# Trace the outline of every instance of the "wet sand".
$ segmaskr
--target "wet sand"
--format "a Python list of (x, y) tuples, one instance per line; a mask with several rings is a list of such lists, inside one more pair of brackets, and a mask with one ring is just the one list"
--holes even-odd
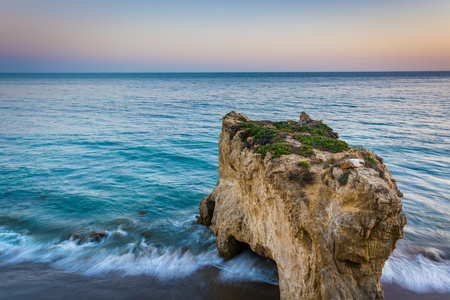
[[(123, 277), (117, 276), (89, 277), (78, 274), (53, 269), (46, 264), (28, 263), (0, 267), (0, 299), (28, 299), (122, 299), (185, 299), (206, 300), (210, 299), (225, 300), (244, 299), (273, 300), (279, 299), (279, 291), (278, 286), (265, 283), (249, 282), (225, 282), (217, 278), (218, 270), (214, 268), (202, 269), (189, 278), (161, 280), (146, 276)], [(418, 299), (431, 300), (450, 299), (450, 294), (431, 293), (425, 294), (418, 294), (404, 289), (394, 284), (383, 284), (386, 299), (407, 299), (411, 300)]]
[(390, 300), (397, 300), (395, 299), (403, 300), (401, 299), (410, 300), (437, 300), (446, 299), (446, 300), (450, 299), (450, 294), (437, 293), (433, 293), (419, 294), (409, 290), (403, 288), (395, 284), (382, 283), (383, 288), (385, 295), (385, 299)]
[(89, 277), (53, 269), (46, 264), (33, 264), (8, 265), (0, 267), (0, 299), (26, 300), (31, 299), (93, 299), (162, 299), (166, 300), (173, 299), (191, 299), (195, 300), (212, 299), (224, 300), (245, 299), (253, 299), (270, 300), (279, 299), (279, 287), (265, 283), (239, 282), (227, 282), (217, 279), (218, 270), (211, 268), (199, 270), (195, 275), (186, 278), (162, 280), (146, 276), (121, 277), (117, 276)]

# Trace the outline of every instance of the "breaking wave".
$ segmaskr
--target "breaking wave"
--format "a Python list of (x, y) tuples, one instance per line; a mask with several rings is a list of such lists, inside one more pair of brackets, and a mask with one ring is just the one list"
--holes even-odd
[[(80, 273), (86, 276), (99, 276), (110, 274), (121, 276), (131, 276), (148, 275), (164, 280), (176, 279), (186, 277), (205, 267), (214, 267), (219, 269), (219, 278), (224, 281), (259, 281), (274, 284), (278, 284), (276, 265), (272, 261), (258, 256), (250, 251), (246, 251), (232, 260), (225, 262), (218, 254), (215, 244), (215, 239), (208, 229), (194, 224), (191, 219), (187, 221), (172, 222), (176, 227), (191, 226), (186, 240), (190, 242), (180, 246), (166, 246), (159, 244), (154, 244), (144, 237), (134, 241), (117, 245), (119, 240), (127, 240), (132, 233), (127, 232), (120, 227), (114, 230), (105, 231), (106, 235), (99, 240), (84, 238), (78, 235), (72, 236), (68, 239), (61, 241), (42, 242), (25, 233), (19, 233), (0, 226), (0, 265), (16, 264), (26, 262), (46, 263), (57, 269)], [(192, 246), (200, 241), (202, 250), (196, 249)], [(207, 238), (201, 242), (201, 237)]]
[[(394, 283), (399, 285), (409, 290), (419, 293), (435, 292), (450, 293), (450, 262), (446, 257), (445, 253), (441, 253), (435, 250), (419, 249), (408, 244), (404, 241), (399, 241), (399, 246), (386, 262), (383, 271), (381, 282)], [(413, 249), (416, 251), (411, 251)]]
[[(190, 235), (209, 235), (209, 243), (204, 251), (196, 251), (187, 245), (178, 247), (162, 246), (155, 245), (143, 238), (133, 242), (114, 247), (109, 246), (114, 242), (130, 234), (120, 228), (106, 232), (106, 237), (98, 242), (84, 242), (71, 238), (58, 242), (43, 243), (36, 240), (26, 233), (19, 233), (0, 226), (0, 265), (28, 262), (36, 262), (47, 263), (55, 268), (73, 272), (78, 272), (88, 276), (100, 276), (112, 273), (121, 276), (133, 276), (144, 275), (153, 276), (163, 280), (186, 277), (205, 267), (215, 267), (220, 269), (219, 278), (224, 281), (257, 281), (278, 284), (278, 277), (275, 263), (268, 259), (262, 258), (250, 251), (244, 252), (232, 260), (225, 262), (218, 255), (217, 251), (213, 245), (214, 237), (204, 228), (199, 227), (192, 231)], [(450, 265), (444, 254), (431, 251), (412, 254), (403, 241), (387, 261), (383, 269), (382, 282), (397, 284), (407, 289), (419, 293), (434, 292), (450, 293)], [(179, 222), (178, 226), (185, 226), (187, 222)], [(193, 242), (198, 242), (198, 237), (192, 237)]]

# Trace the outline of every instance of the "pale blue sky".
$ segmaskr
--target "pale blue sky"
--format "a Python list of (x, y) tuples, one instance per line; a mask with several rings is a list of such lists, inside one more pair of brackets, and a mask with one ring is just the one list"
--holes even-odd
[(47, 0), (31, 1), (0, 1), (0, 72), (134, 72), (271, 71), (367, 71), (450, 70), (450, 0), (419, 1), (415, 0), (367, 1), (362, 0), (324, 1), (163, 1), (51, 1)]

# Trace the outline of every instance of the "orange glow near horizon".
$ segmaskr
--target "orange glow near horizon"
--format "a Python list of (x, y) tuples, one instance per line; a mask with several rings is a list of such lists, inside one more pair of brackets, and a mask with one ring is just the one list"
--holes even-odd
[[(108, 63), (114, 63), (118, 71), (330, 71), (371, 71), (450, 70), (450, 1), (437, 1), (424, 4), (419, 1), (396, 1), (398, 6), (382, 1), (379, 5), (385, 7), (358, 5), (353, 1), (343, 1), (354, 6), (345, 8), (333, 3), (312, 8), (306, 4), (295, 6), (287, 0), (284, 7), (265, 0), (267, 8), (242, 7), (232, 1), (228, 6), (222, 6), (211, 12), (211, 8), (201, 1), (199, 8), (185, 7), (178, 1), (180, 7), (173, 11), (161, 4), (153, 10), (151, 6), (143, 7), (141, 12), (142, 1), (134, 1), (139, 7), (123, 9), (113, 7), (106, 11), (93, 7), (84, 11), (79, 7), (54, 6), (49, 0), (50, 4), (42, 8), (33, 7), (33, 1), (26, 6), (2, 4), (4, 9), (0, 9), (0, 71), (14, 71), (14, 64), (7, 61), (11, 57), (43, 58), (46, 63), (59, 62), (67, 60), (65, 67), (70, 71), (70, 61), (75, 61), (79, 68), (85, 62), (87, 71), (93, 71), (98, 60), (98, 72)], [(233, 4), (241, 10), (239, 14), (232, 12)]]

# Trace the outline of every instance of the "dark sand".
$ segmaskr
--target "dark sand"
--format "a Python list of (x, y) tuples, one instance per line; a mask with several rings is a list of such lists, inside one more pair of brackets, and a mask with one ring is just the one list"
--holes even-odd
[(4, 266), (0, 267), (0, 299), (12, 299), (16, 300), (27, 299), (93, 299), (161, 299), (165, 300), (174, 299), (191, 299), (195, 300), (206, 299), (232, 300), (237, 299), (255, 299), (268, 300), (279, 299), (279, 287), (270, 284), (246, 282), (225, 283), (217, 278), (218, 270), (213, 268), (204, 269), (187, 278), (173, 280), (160, 280), (147, 276), (135, 276), (125, 277), (115, 276), (89, 277), (53, 269), (45, 264), (26, 263), (18, 265)]
[[(266, 283), (244, 282), (227, 282), (217, 279), (218, 270), (213, 268), (204, 269), (187, 278), (174, 280), (160, 280), (147, 276), (122, 277), (118, 276), (89, 277), (53, 269), (45, 264), (25, 263), (20, 265), (0, 266), (0, 299), (12, 299), (16, 300), (25, 299), (139, 299), (191, 299), (246, 300), (272, 300), (279, 299), (279, 287)], [(383, 283), (386, 299), (424, 299), (429, 300), (450, 299), (450, 294), (431, 293), (427, 294), (419, 294), (403, 289), (396, 285)]]
[(437, 293), (433, 293), (419, 294), (412, 291), (407, 290), (399, 286), (394, 284), (382, 283), (383, 288), (385, 295), (385, 299), (390, 300), (400, 299), (415, 300), (421, 299), (428, 300), (438, 300), (445, 299), (450, 300), (450, 294)]

